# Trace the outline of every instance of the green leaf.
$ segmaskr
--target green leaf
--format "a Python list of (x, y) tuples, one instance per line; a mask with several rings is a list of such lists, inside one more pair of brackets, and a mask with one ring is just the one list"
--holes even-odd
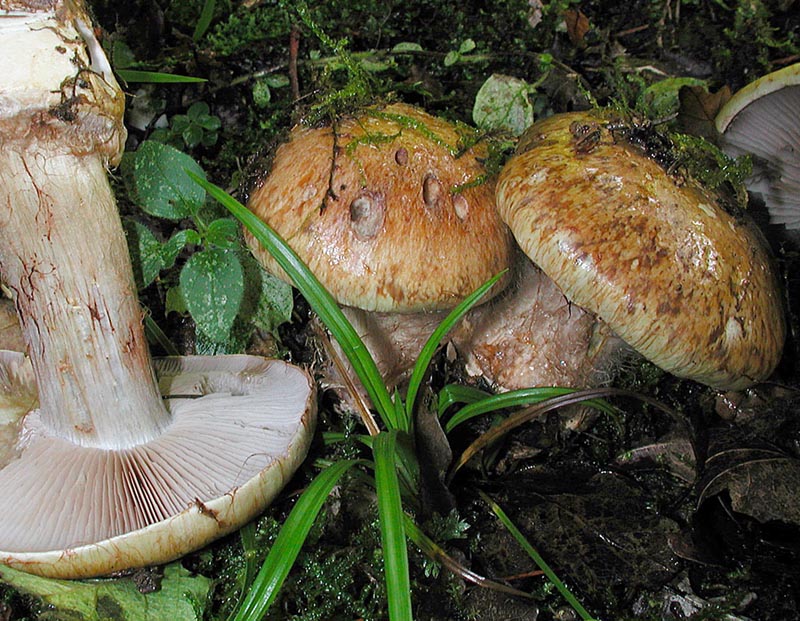
[(160, 254), (162, 261), (162, 269), (168, 269), (172, 267), (181, 251), (188, 245), (193, 244), (199, 244), (201, 240), (199, 234), (194, 229), (183, 229), (178, 231), (166, 242), (160, 247)]
[[(578, 389), (562, 387), (536, 387), (515, 390), (488, 396), (478, 401), (471, 401), (449, 419), (444, 429), (448, 433), (457, 426), (476, 416), (506, 408), (536, 404), (557, 397), (577, 393)], [(613, 416), (615, 412), (614, 408), (607, 402), (601, 399), (586, 399), (583, 404)]]
[(698, 78), (686, 77), (674, 77), (658, 81), (646, 88), (640, 96), (642, 105), (649, 117), (657, 119), (666, 117), (677, 112), (680, 106), (679, 99), (679, 92), (683, 86), (707, 86), (707, 82)]
[(476, 48), (476, 42), (470, 38), (466, 39), (460, 44), (458, 52), (460, 54), (465, 54), (470, 52)]
[(282, 324), (290, 321), (294, 305), (291, 285), (262, 270), (261, 294), (257, 303), (257, 308), (252, 320), (255, 325), (266, 332), (272, 333)]
[(207, 30), (213, 18), (216, 3), (215, 0), (205, 0), (199, 17), (192, 36), (193, 41), (196, 43), (200, 40)]
[(290, 82), (289, 77), (283, 74), (275, 74), (266, 76), (265, 80), (268, 85), (273, 88), (280, 88), (284, 87), (289, 86)]
[(483, 400), (493, 394), (474, 387), (457, 384), (448, 384), (441, 389), (438, 395), (438, 399), (437, 410), (440, 417), (445, 413), (450, 406), (456, 403), (464, 403), (468, 404)]
[(493, 74), (483, 84), (476, 95), (473, 111), (473, 120), (479, 128), (487, 130), (505, 130), (516, 136), (520, 135), (533, 123), (534, 117), (533, 106), (528, 97), (531, 87), (527, 82), (510, 76)]
[(211, 584), (209, 578), (192, 574), (177, 562), (166, 566), (160, 590), (147, 594), (140, 593), (132, 580), (128, 578), (86, 581), (71, 581), (42, 578), (0, 565), (0, 578), (18, 590), (38, 599), (48, 608), (49, 618), (68, 619), (80, 619), (84, 621), (164, 621), (196, 621), (202, 617), (202, 608), (206, 601)]
[(209, 105), (203, 101), (199, 101), (194, 103), (189, 107), (187, 111), (187, 115), (191, 120), (196, 121), (204, 116), (208, 116), (210, 110)]
[(206, 243), (223, 248), (227, 248), (231, 249), (239, 247), (239, 226), (236, 220), (229, 218), (220, 218), (211, 222), (208, 226), (205, 232), (205, 237)]
[(391, 51), (392, 53), (415, 52), (419, 52), (423, 51), (423, 47), (419, 44), (415, 42), (400, 42), (393, 47)]
[(176, 220), (191, 216), (202, 206), (205, 200), (205, 191), (187, 175), (187, 170), (204, 179), (204, 173), (199, 165), (188, 155), (168, 145), (149, 140), (142, 143), (135, 155), (134, 172), (135, 198), (138, 204), (146, 213), (158, 217)]
[(447, 53), (444, 59), (444, 63), (445, 67), (451, 66), (458, 62), (460, 58), (460, 54), (454, 50)]
[(189, 313), (188, 308), (179, 284), (168, 289), (165, 298), (165, 316), (174, 311), (175, 312), (182, 315)]
[(188, 148), (192, 148), (198, 145), (203, 138), (203, 130), (199, 125), (192, 124), (181, 133), (181, 137)]
[(393, 621), (413, 620), (410, 592), (411, 592), (407, 549), (404, 525), (404, 514), (402, 506), (400, 488), (397, 472), (396, 453), (397, 431), (381, 432), (373, 438), (373, 451), (375, 463), (375, 478), (387, 592), (389, 617)]
[(151, 83), (157, 83), (161, 84), (172, 83), (202, 83), (207, 81), (207, 79), (159, 72), (125, 69), (119, 69), (115, 72), (124, 82)]
[(237, 611), (233, 621), (260, 621), (271, 605), (295, 561), (310, 530), (325, 501), (341, 477), (353, 466), (363, 462), (359, 460), (346, 460), (336, 462), (324, 470), (315, 478), (298, 499), (280, 531), (243, 603)]
[(244, 290), (242, 265), (236, 253), (228, 250), (210, 248), (193, 254), (181, 270), (180, 285), (187, 307), (199, 330), (212, 340), (220, 342), (226, 339), (238, 313)]
[(146, 287), (153, 282), (165, 266), (162, 256), (162, 245), (148, 227), (140, 222), (127, 220), (124, 226), (134, 269), (134, 274), (137, 285), (140, 289)]

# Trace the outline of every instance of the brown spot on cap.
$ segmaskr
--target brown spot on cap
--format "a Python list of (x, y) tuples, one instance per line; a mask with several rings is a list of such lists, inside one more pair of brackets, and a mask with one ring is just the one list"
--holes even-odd
[(469, 206), (468, 202), (464, 196), (460, 193), (453, 196), (453, 202), (454, 210), (458, 218), (463, 221), (467, 218), (469, 211)]
[(408, 152), (406, 148), (401, 147), (395, 151), (395, 162), (401, 166), (405, 166), (408, 162), (409, 157)]
[(383, 194), (364, 191), (350, 203), (350, 220), (351, 226), (357, 237), (363, 240), (370, 239), (376, 236), (383, 226), (385, 213), (385, 203)]
[(422, 190), (422, 194), (425, 205), (430, 210), (435, 210), (439, 208), (443, 199), (444, 199), (445, 191), (439, 179), (432, 173), (428, 173), (423, 180)]

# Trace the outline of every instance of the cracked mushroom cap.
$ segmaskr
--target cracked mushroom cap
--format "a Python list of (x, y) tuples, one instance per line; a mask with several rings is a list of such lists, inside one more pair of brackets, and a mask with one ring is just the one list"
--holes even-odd
[(571, 301), (597, 314), (626, 342), (657, 365), (674, 374), (722, 389), (742, 388), (767, 378), (779, 361), (785, 329), (776, 275), (759, 232), (745, 220), (728, 213), (715, 198), (690, 180), (677, 180), (638, 148), (627, 143), (619, 132), (611, 132), (602, 114), (581, 112), (553, 116), (532, 126), (501, 173), (497, 185), (498, 209), (524, 251), (562, 290)]
[[(510, 265), (512, 244), (508, 230), (495, 211), (493, 180), (488, 180), (481, 160), (488, 155), (485, 143), (470, 144), (475, 135), (409, 105), (398, 104), (368, 109), (357, 117), (345, 118), (335, 125), (317, 128), (295, 127), (288, 142), (278, 148), (269, 174), (259, 182), (247, 201), (250, 209), (283, 236), (340, 303), (370, 311), (414, 312), (450, 309), (479, 286)], [(252, 251), (271, 272), (282, 275), (270, 255), (246, 233)]]
[[(160, 386), (174, 419), (166, 432), (154, 440), (121, 451), (79, 446), (37, 430), (36, 410), (27, 415), (19, 441), (18, 456), (0, 471), (0, 494), (5, 504), (0, 519), (0, 563), (50, 577), (91, 577), (127, 568), (171, 561), (241, 526), (261, 512), (282, 488), (306, 454), (312, 436), (315, 407), (313, 383), (307, 373), (283, 362), (251, 356), (165, 358), (156, 362)], [(28, 391), (31, 374), (20, 371), (20, 359), (5, 359), (0, 384), (17, 384), (21, 395)]]
[(749, 154), (753, 157), (753, 174), (747, 183), (749, 190), (762, 194), (773, 223), (783, 223), (789, 229), (800, 229), (800, 62), (759, 78), (738, 91), (721, 109), (715, 120), (716, 127), (722, 135), (723, 150), (734, 156)]

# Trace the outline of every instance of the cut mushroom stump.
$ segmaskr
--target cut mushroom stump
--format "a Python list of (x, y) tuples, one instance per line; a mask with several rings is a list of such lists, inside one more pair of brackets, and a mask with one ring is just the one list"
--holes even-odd
[(244, 524), (266, 507), (304, 457), (314, 428), (315, 387), (307, 372), (282, 362), (249, 356), (167, 358), (153, 366), (148, 352), (126, 243), (105, 167), (118, 161), (125, 134), (122, 119), (124, 97), (94, 36), (86, 11), (78, 0), (0, 0), (0, 55), (9, 61), (0, 76), (0, 272), (14, 299), (27, 358), (21, 352), (0, 352), (0, 494), (6, 505), (0, 516), (0, 562), (37, 574), (66, 578), (97, 576), (119, 570), (173, 560)]
[[(759, 231), (746, 219), (729, 214), (716, 198), (689, 179), (676, 179), (652, 159), (607, 128), (608, 119), (600, 113), (571, 113), (554, 116), (533, 125), (520, 143), (522, 148), (503, 168), (497, 186), (497, 206), (525, 253), (555, 282), (572, 302), (597, 314), (622, 339), (654, 363), (672, 373), (722, 389), (743, 388), (768, 378), (780, 359), (785, 333), (784, 317), (775, 269)], [(581, 127), (591, 129), (592, 141), (587, 141)]]

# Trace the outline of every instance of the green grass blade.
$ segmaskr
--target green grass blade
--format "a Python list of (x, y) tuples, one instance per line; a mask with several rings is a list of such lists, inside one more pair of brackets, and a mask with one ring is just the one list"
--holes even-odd
[(413, 621), (411, 602), (409, 569), (400, 486), (397, 474), (396, 453), (397, 431), (379, 433), (373, 440), (373, 450), (375, 466), (375, 480), (377, 493), (382, 546), (384, 559), (389, 615), (390, 621)]
[(194, 30), (192, 38), (195, 43), (200, 40), (207, 30), (212, 20), (215, 8), (216, 2), (215, 0), (205, 0), (199, 17)]
[(489, 506), (501, 522), (528, 554), (545, 575), (584, 621), (596, 621), (569, 590), (566, 585), (562, 582), (537, 551), (533, 547), (522, 533), (505, 513), (500, 506), (495, 503), (490, 497), (483, 492), (479, 490), (480, 495)]
[(424, 378), (431, 360), (444, 336), (463, 316), (469, 310), (478, 302), (503, 275), (505, 271), (490, 279), (465, 299), (438, 325), (436, 329), (426, 342), (413, 368), (406, 395), (406, 405), (407, 419), (412, 420), (417, 395), (421, 384)]
[(169, 338), (152, 318), (149, 314), (145, 314), (144, 319), (144, 327), (146, 336), (151, 342), (155, 342), (162, 347), (168, 356), (180, 356), (181, 354)]
[(449, 407), (457, 403), (463, 403), (468, 404), (477, 402), (491, 396), (492, 393), (474, 387), (455, 384), (448, 384), (442, 388), (438, 394), (438, 399), (437, 410), (440, 417), (446, 412)]
[(202, 78), (150, 71), (126, 69), (118, 69), (115, 73), (127, 83), (157, 83), (161, 84), (174, 83), (197, 83), (206, 82), (208, 79)]
[[(444, 431), (449, 432), (459, 425), (476, 416), (506, 408), (539, 403), (552, 398), (577, 392), (579, 389), (559, 387), (536, 387), (516, 390), (488, 396), (481, 400), (469, 403), (453, 415), (447, 422)], [(588, 399), (582, 403), (588, 406), (593, 407), (605, 413), (614, 415), (615, 411), (612, 405), (601, 399)]]
[(333, 488), (345, 472), (358, 463), (364, 463), (360, 460), (346, 460), (334, 463), (317, 476), (298, 499), (280, 531), (244, 601), (234, 617), (234, 621), (260, 621), (272, 603), (295, 561), (310, 530), (323, 504)]
[(215, 199), (231, 212), (270, 253), (283, 270), (289, 275), (295, 285), (339, 343), (379, 414), (388, 428), (398, 429), (395, 407), (376, 365), (360, 337), (330, 294), (286, 242), (270, 227), (243, 205), (217, 186), (187, 171), (189, 175)]

